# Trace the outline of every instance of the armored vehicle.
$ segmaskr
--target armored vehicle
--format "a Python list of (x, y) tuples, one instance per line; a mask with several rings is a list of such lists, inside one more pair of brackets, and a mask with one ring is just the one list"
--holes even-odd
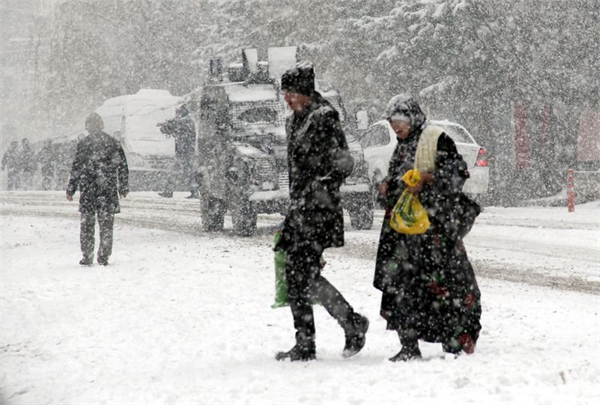
[[(270, 48), (268, 53), (273, 69), (265, 62), (258, 62), (257, 51), (252, 49), (243, 51), (243, 62), (229, 65), (226, 78), (220, 75), (220, 60), (211, 60), (212, 73), (210, 82), (203, 86), (196, 108), (198, 127), (198, 150), (196, 179), (200, 187), (202, 225), (205, 231), (223, 230), (225, 213), (230, 210), (234, 232), (244, 237), (253, 234), (256, 228), (257, 213), (286, 213), (289, 200), (289, 192), (285, 124), (286, 115), (291, 112), (283, 99), (278, 80), (281, 76), (281, 66), (289, 66), (295, 62), (295, 47)], [(357, 229), (370, 229), (373, 221), (372, 191), (362, 148), (353, 135), (355, 131), (345, 110), (338, 92), (328, 84), (317, 80), (316, 87), (339, 112), (355, 164), (351, 175), (342, 187), (343, 207), (348, 211), (352, 226)], [(294, 55), (292, 60), (286, 60), (285, 55)]]

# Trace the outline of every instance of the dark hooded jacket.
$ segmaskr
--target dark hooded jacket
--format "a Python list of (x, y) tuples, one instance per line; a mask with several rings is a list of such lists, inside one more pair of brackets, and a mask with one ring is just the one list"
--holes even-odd
[(53, 176), (55, 172), (57, 164), (57, 158), (56, 147), (50, 142), (46, 142), (43, 147), (38, 154), (37, 158), (40, 165), (41, 173), (45, 177)]
[(427, 124), (425, 116), (416, 102), (410, 97), (397, 96), (390, 101), (385, 119), (398, 112), (410, 118), (411, 131), (407, 139), (400, 140), (391, 158), (387, 177), (383, 180), (389, 185), (386, 211), (379, 242), (374, 280), (374, 286), (383, 292), (381, 314), (388, 322), (388, 329), (414, 329), (419, 338), (434, 342), (446, 342), (462, 333), (468, 333), (476, 341), (480, 330), (479, 317), (481, 312), (478, 306), (480, 295), (472, 268), (468, 260), (464, 246), (453, 230), (455, 205), (461, 194), (462, 187), (468, 176), (467, 166), (450, 137), (443, 133), (438, 139), (433, 183), (424, 186), (417, 196), (427, 210), (431, 226), (424, 235), (407, 235), (398, 233), (388, 226), (393, 207), (406, 186), (401, 179), (404, 173), (413, 168), (417, 146), (421, 135)]
[(180, 159), (191, 159), (195, 152), (196, 146), (196, 130), (194, 122), (190, 116), (186, 106), (182, 106), (177, 110), (177, 114), (173, 121), (175, 124), (175, 138), (176, 156)]
[(32, 174), (37, 170), (37, 165), (35, 153), (25, 138), (22, 143), (19, 155), (19, 160), (18, 164), (19, 164), (22, 171), (26, 173)]
[(86, 214), (97, 213), (120, 213), (119, 194), (128, 192), (128, 167), (124, 152), (119, 142), (104, 132), (98, 131), (91, 133), (79, 142), (73, 162), (66, 193), (73, 196), (79, 187), (80, 192), (79, 211)]
[(2, 160), (2, 170), (7, 169), (12, 172), (14, 172), (18, 169), (19, 165), (19, 161), (18, 144), (15, 140), (10, 145), (8, 149), (4, 154)]
[(312, 102), (301, 115), (292, 114), (287, 120), (286, 127), (288, 138), (288, 165), (290, 184), (290, 206), (285, 220), (283, 233), (277, 248), (284, 250), (304, 244), (311, 244), (322, 249), (344, 246), (344, 228), (340, 189), (344, 179), (352, 173), (353, 160), (348, 150), (348, 146), (340, 121), (338, 112), (318, 92), (314, 92)]

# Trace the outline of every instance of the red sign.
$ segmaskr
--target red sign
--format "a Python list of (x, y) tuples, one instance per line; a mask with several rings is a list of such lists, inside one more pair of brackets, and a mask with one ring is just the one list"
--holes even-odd
[(527, 111), (525, 106), (521, 105), (515, 105), (515, 146), (516, 168), (519, 169), (525, 169), (530, 167), (530, 147), (527, 126)]

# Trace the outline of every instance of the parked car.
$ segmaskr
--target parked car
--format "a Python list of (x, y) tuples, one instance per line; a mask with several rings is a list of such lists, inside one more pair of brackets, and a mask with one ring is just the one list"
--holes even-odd
[[(463, 191), (474, 196), (486, 193), (488, 189), (489, 179), (489, 166), (485, 149), (478, 144), (470, 133), (460, 124), (444, 120), (440, 121), (432, 120), (430, 124), (442, 127), (447, 135), (453, 139), (459, 152), (468, 165), (470, 177), (465, 184)], [(372, 184), (374, 196), (378, 185), (387, 173), (389, 161), (397, 143), (396, 135), (387, 121), (383, 120), (375, 123), (359, 135), (359, 141), (364, 150), (365, 159), (368, 164), (368, 171)]]

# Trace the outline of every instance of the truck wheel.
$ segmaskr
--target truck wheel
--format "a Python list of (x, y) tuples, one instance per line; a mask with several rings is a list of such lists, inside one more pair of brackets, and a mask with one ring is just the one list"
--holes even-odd
[(224, 227), (224, 218), (226, 209), (221, 201), (213, 197), (207, 196), (202, 196), (200, 200), (202, 225), (203, 231), (208, 232), (222, 231)]
[(360, 205), (350, 210), (349, 214), (352, 227), (357, 230), (368, 230), (372, 228), (373, 222), (373, 205), (372, 200), (366, 200)]
[(246, 200), (239, 203), (232, 211), (232, 220), (234, 232), (236, 235), (246, 237), (251, 236), (255, 233), (257, 225), (257, 213), (252, 207), (251, 201)]

